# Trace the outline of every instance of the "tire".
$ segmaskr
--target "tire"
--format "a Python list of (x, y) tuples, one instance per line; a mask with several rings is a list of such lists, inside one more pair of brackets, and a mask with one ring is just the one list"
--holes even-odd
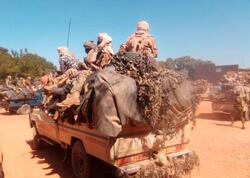
[(76, 141), (73, 145), (71, 155), (71, 159), (72, 169), (75, 177), (78, 178), (90, 178), (90, 167), (89, 156), (87, 154), (83, 145), (80, 141)]
[(42, 141), (39, 135), (35, 126), (33, 126), (33, 138), (32, 142), (31, 147), (33, 150), (40, 150), (42, 146), (40, 145), (42, 145)]

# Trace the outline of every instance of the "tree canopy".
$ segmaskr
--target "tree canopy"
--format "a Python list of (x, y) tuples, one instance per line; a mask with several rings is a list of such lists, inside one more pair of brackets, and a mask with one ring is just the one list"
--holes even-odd
[(197, 66), (201, 65), (205, 65), (212, 64), (214, 63), (208, 60), (196, 59), (189, 56), (183, 56), (185, 57), (174, 58), (176, 59), (170, 58), (167, 59), (163, 62), (161, 62), (161, 65), (166, 68), (175, 70), (184, 72), (185, 73), (189, 76), (188, 77), (192, 79), (194, 70)]
[(18, 52), (13, 50), (12, 49), (10, 53), (9, 50), (5, 48), (1, 47), (0, 48), (0, 79), (4, 79), (5, 77), (9, 75), (16, 76), (31, 77), (33, 78), (41, 76), (49, 72), (57, 70), (56, 69), (56, 68), (52, 63), (48, 61), (44, 58), (36, 54), (29, 53), (27, 49), (21, 50)]

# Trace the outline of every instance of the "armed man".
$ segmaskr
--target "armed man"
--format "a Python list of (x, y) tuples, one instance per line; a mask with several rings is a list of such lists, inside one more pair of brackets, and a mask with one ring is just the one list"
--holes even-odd
[(149, 57), (156, 58), (158, 57), (158, 53), (156, 45), (156, 42), (154, 38), (149, 32), (149, 24), (145, 21), (141, 21), (137, 23), (137, 28), (136, 32), (129, 37), (127, 42), (125, 43), (127, 44), (122, 45), (120, 50), (125, 50), (125, 52), (132, 52), (141, 53)]

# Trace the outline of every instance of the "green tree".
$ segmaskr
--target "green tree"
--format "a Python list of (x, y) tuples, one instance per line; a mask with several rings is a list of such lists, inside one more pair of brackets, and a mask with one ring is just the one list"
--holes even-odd
[(18, 64), (20, 72), (25, 74), (27, 76), (36, 77), (41, 76), (52, 71), (55, 71), (56, 69), (56, 68), (52, 63), (47, 61), (46, 59), (35, 54), (27, 53), (28, 54), (23, 54), (18, 60)]
[(50, 62), (49, 62), (44, 58), (36, 54), (29, 53), (27, 49), (22, 50), (21, 49), (19, 54), (17, 51), (13, 50), (9, 53), (9, 50), (5, 48), (1, 47), (0, 48), (0, 79), (4, 79), (7, 75), (11, 75), (13, 76), (17, 75), (21, 75), (25, 77), (29, 76), (34, 78), (37, 77), (41, 76), (52, 71), (56, 71), (56, 67)]
[(200, 65), (213, 64), (212, 62), (208, 60), (196, 59), (189, 56), (183, 56), (185, 57), (181, 57), (174, 59), (170, 58), (166, 59), (166, 61), (161, 65), (169, 69), (173, 69), (178, 71), (182, 71), (183, 73), (187, 73), (188, 77), (192, 79), (193, 77), (193, 73), (195, 68)]
[(0, 78), (4, 78), (8, 75), (14, 75), (19, 72), (19, 69), (17, 65), (17, 61), (14, 57), (13, 59), (9, 53), (0, 53)]

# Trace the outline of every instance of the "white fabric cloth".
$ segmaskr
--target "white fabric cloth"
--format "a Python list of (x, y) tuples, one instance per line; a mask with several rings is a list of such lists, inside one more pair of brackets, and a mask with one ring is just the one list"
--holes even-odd
[(98, 45), (98, 51), (107, 52), (108, 52), (113, 55), (114, 55), (114, 52), (112, 48), (112, 38), (106, 33), (99, 33), (98, 37), (98, 41), (101, 43)]

